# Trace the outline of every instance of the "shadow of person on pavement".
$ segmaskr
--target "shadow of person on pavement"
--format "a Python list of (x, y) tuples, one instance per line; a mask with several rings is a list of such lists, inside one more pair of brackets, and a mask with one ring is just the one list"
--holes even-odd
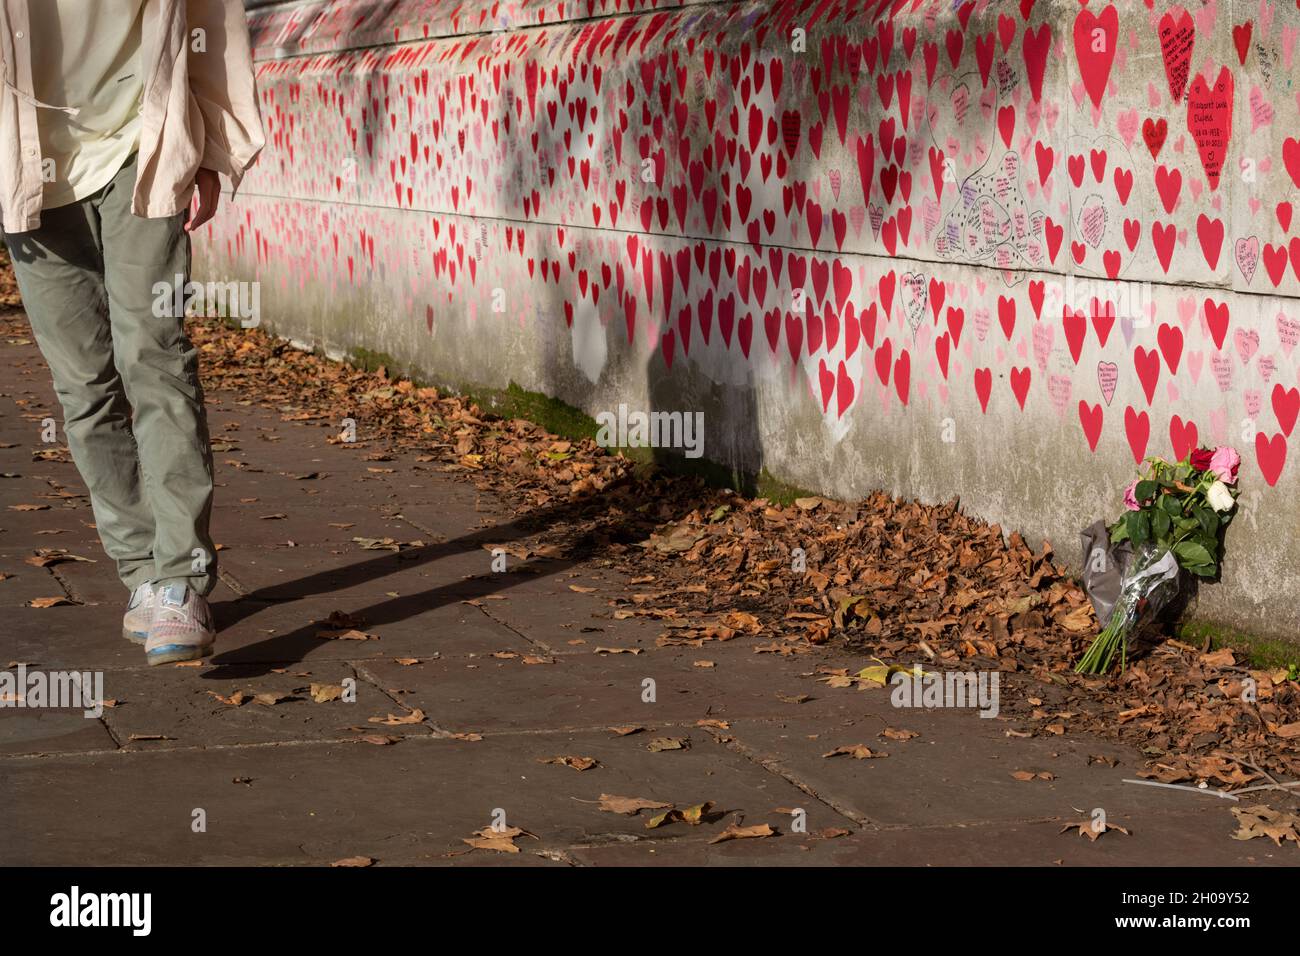
[[(573, 568), (613, 541), (626, 542), (643, 540), (653, 528), (653, 521), (637, 511), (636, 505), (645, 500), (641, 480), (629, 475), (609, 486), (599, 494), (529, 511), (506, 523), (474, 531), (449, 541), (433, 543), (394, 554), (389, 553), (352, 564), (323, 570), (292, 581), (270, 585), (234, 600), (212, 604), (219, 633), (272, 607), (278, 607), (371, 582), (439, 560), (483, 551), (484, 546), (521, 540), (545, 530), (580, 522), (583, 529), (564, 540), (561, 557), (532, 558), (513, 565), (508, 573), (487, 573), (469, 578), (459, 577), (419, 592), (393, 597), (348, 611), (368, 627), (393, 624), (453, 603), (484, 597)], [(228, 651), (220, 651), (210, 660), (213, 665), (239, 664), (244, 671), (251, 666), (259, 676), (284, 663), (298, 662), (324, 642), (316, 636), (322, 625), (311, 621), (301, 627)], [(210, 671), (203, 676), (222, 680), (226, 675)]]

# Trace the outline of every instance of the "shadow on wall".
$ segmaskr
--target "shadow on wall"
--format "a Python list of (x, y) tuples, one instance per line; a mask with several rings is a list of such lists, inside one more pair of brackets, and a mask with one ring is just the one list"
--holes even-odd
[[(675, 377), (665, 362), (661, 349), (653, 351), (646, 365), (646, 407), (655, 441), (651, 454), (655, 463), (666, 470), (698, 474), (750, 497), (757, 495), (764, 463), (756, 388), (749, 364), (726, 355), (742, 376), (738, 384), (711, 384), (703, 374), (689, 375), (690, 366), (680, 369)], [(721, 290), (729, 291), (735, 280), (727, 280)]]

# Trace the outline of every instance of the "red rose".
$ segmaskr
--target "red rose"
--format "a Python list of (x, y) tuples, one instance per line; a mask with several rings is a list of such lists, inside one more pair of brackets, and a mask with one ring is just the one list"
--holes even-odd
[(1203, 448), (1198, 448), (1191, 453), (1190, 459), (1190, 463), (1193, 468), (1199, 471), (1203, 471), (1209, 468), (1214, 454), (1211, 450)]

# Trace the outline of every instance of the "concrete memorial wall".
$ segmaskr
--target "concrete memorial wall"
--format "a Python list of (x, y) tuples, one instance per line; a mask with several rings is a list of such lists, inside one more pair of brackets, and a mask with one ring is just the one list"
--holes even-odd
[(1234, 444), (1243, 454), (1241, 513), (1229, 531), (1222, 582), (1202, 589), (1196, 615), (1259, 633), (1293, 637), (1300, 623), (1299, 454), (1300, 226), (1300, 11), (1294, 3), (796, 0), (720, 2), (405, 0), (312, 0), (250, 7), (268, 149), (196, 252), (197, 278), (259, 279), (264, 327), (333, 352), (384, 353), (424, 380), (460, 387), (522, 385), (596, 414), (629, 410), (702, 413), (704, 458), (845, 499), (879, 488), (935, 502), (959, 495), (966, 510), (1052, 544), (1077, 565), (1079, 528), (1122, 509), (1122, 494), (1144, 454), (1180, 457), (1197, 444)]

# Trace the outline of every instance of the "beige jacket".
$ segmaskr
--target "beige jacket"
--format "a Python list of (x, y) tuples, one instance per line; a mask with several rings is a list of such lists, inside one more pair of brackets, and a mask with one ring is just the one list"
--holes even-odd
[[(189, 207), (196, 171), (202, 166), (227, 175), (235, 189), (265, 143), (254, 78), (246, 16), (241, 0), (146, 0), (143, 19), (142, 58), (145, 70), (137, 178), (132, 206), (133, 214), (151, 219), (173, 215)], [(17, 233), (39, 228), (43, 191), (36, 109), (51, 107), (33, 98), (28, 0), (0, 0), (0, 210), (4, 232)]]

